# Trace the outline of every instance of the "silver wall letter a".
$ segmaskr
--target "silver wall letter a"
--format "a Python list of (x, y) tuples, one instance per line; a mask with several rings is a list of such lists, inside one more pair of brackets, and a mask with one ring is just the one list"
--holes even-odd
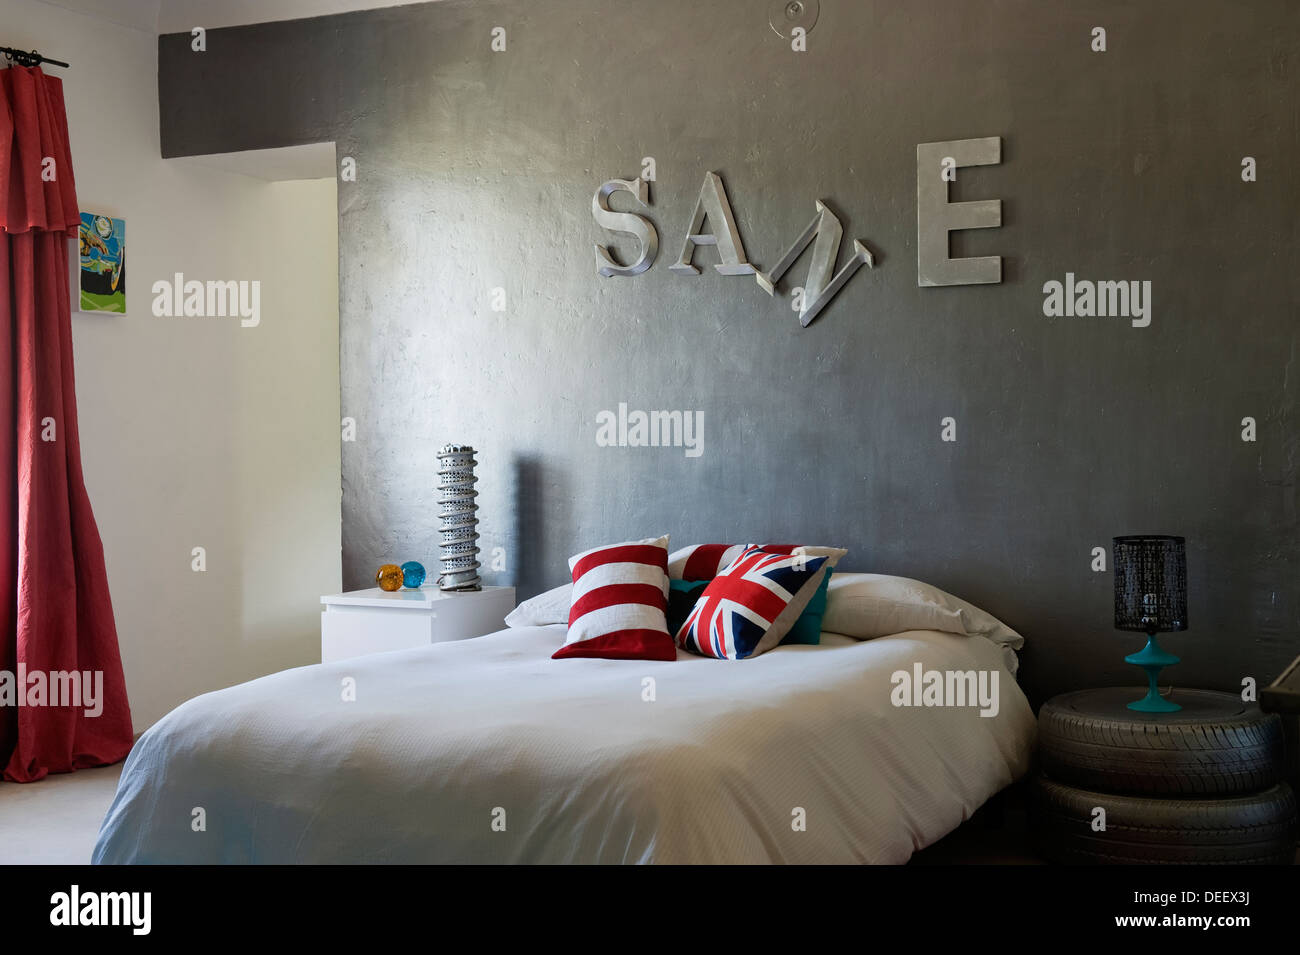
[(843, 230), (838, 218), (827, 208), (823, 201), (817, 200), (816, 207), (818, 214), (777, 264), (766, 274), (759, 272), (755, 277), (759, 285), (770, 295), (774, 294), (776, 284), (811, 242), (816, 239), (799, 319), (801, 326), (807, 327), (863, 264), (874, 267), (874, 257), (861, 240), (854, 240), (854, 255), (832, 279), (832, 272), (839, 253)]
[[(709, 171), (706, 175), (698, 202), (678, 262), (670, 266), (670, 270), (681, 273), (698, 275), (701, 271), (691, 263), (696, 245), (717, 245), (722, 261), (714, 266), (719, 273), (726, 275), (747, 275), (756, 273), (755, 267), (749, 264), (721, 179), (716, 173)], [(706, 215), (715, 234), (701, 233)]]

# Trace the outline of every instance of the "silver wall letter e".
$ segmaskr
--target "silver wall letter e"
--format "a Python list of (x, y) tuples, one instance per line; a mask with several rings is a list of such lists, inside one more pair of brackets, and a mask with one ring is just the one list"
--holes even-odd
[(1001, 283), (1001, 256), (950, 258), (949, 232), (957, 230), (1001, 227), (1001, 201), (994, 199), (949, 203), (949, 181), (944, 175), (944, 160), (950, 156), (949, 165), (964, 166), (1000, 164), (1001, 137), (988, 138), (921, 144), (917, 145), (917, 180), (918, 286), (931, 286)]

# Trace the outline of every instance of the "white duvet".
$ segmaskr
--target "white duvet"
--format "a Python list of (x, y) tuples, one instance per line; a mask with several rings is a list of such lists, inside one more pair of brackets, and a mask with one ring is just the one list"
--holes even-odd
[[(1028, 702), (1005, 667), (1004, 650), (983, 638), (920, 630), (863, 642), (825, 633), (822, 646), (783, 646), (755, 659), (729, 663), (682, 653), (675, 662), (550, 660), (565, 635), (563, 626), (511, 629), (486, 637), (287, 671), (189, 700), (145, 733), (131, 753), (93, 853), (99, 863), (897, 863), (954, 829), (989, 797), (1027, 771), (1036, 727)], [(924, 670), (999, 670), (999, 713), (982, 718), (977, 707), (895, 707), (893, 672)]]

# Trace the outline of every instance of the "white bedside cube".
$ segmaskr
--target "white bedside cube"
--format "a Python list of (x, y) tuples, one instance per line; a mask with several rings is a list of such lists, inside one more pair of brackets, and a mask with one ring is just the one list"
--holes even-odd
[(415, 590), (402, 589), (392, 593), (375, 588), (322, 597), (321, 632), (321, 662), (331, 662), (367, 654), (417, 647), (439, 642), (468, 639), (504, 629), (504, 617), (514, 609), (515, 591), (513, 587), (484, 587), (481, 591), (443, 592), (434, 586)]

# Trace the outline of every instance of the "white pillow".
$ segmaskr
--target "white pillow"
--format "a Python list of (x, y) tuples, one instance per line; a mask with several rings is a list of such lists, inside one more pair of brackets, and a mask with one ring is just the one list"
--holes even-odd
[(568, 623), (571, 600), (572, 583), (570, 582), (538, 595), (520, 604), (505, 617), (504, 622), (509, 627), (515, 628)]
[(1023, 637), (987, 612), (936, 587), (914, 579), (876, 574), (852, 573), (834, 573), (829, 582), (827, 606), (822, 621), (822, 630), (868, 639), (911, 630), (931, 630), (984, 637), (997, 644), (1017, 649), (1023, 647)]

